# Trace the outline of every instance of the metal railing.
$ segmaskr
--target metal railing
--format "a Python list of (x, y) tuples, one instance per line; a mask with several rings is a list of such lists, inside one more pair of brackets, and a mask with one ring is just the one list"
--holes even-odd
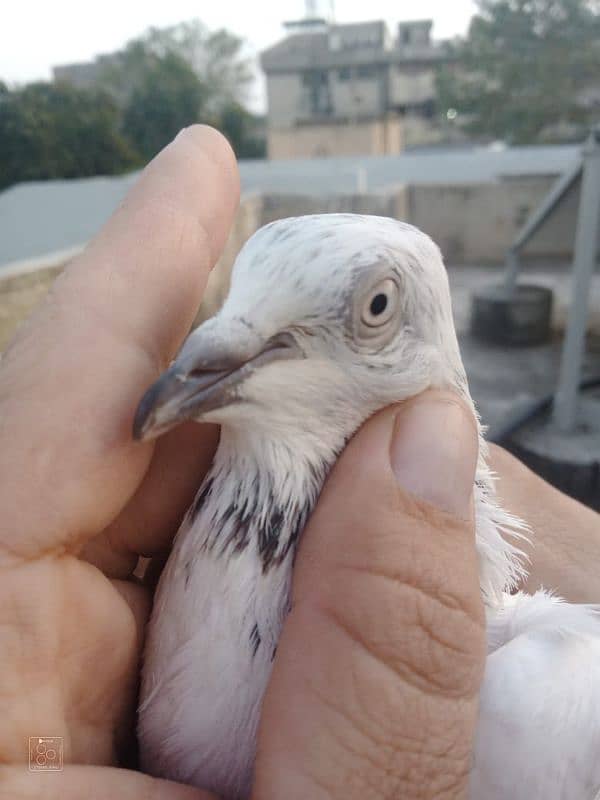
[(566, 333), (563, 345), (558, 383), (553, 402), (553, 423), (560, 432), (569, 433), (577, 424), (588, 315), (590, 287), (598, 253), (600, 222), (600, 125), (592, 131), (581, 152), (581, 157), (571, 169), (561, 176), (539, 206), (527, 220), (507, 253), (504, 286), (509, 295), (516, 290), (520, 267), (520, 253), (569, 193), (580, 181), (581, 185), (575, 240), (572, 286)]

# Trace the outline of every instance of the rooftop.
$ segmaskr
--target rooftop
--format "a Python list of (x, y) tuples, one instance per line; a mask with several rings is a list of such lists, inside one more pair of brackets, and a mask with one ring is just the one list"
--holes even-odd
[[(459, 184), (482, 183), (520, 176), (559, 175), (570, 167), (579, 154), (579, 146), (562, 145), (497, 149), (491, 148), (437, 149), (405, 152), (401, 155), (280, 161), (253, 160), (239, 162), (243, 192), (277, 192), (289, 194), (352, 193), (358, 190), (376, 192), (398, 184)], [(22, 183), (0, 193), (0, 266), (8, 262), (35, 257), (74, 246), (88, 240), (106, 220), (120, 202), (137, 176), (133, 175)]]
[(353, 63), (381, 63), (430, 62), (448, 58), (449, 53), (447, 43), (431, 41), (432, 20), (399, 23), (396, 37), (392, 37), (386, 23), (381, 21), (341, 24), (320, 24), (311, 29), (293, 33), (263, 52), (261, 56), (261, 63), (265, 72), (291, 71), (315, 67), (338, 67)]

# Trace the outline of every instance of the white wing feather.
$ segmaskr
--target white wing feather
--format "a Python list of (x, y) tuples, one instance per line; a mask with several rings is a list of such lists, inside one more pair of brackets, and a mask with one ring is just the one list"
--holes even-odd
[(568, 604), (546, 592), (541, 591), (532, 596), (521, 594), (507, 596), (504, 608), (488, 611), (488, 640), (490, 649), (480, 699), (480, 715), (475, 744), (470, 800), (594, 800), (600, 792), (600, 607)]

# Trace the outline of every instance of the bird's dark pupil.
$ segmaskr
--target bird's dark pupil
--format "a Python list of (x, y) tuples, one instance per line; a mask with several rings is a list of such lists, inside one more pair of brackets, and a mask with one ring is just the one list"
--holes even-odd
[(387, 306), (388, 300), (385, 294), (380, 293), (375, 296), (372, 301), (370, 307), (370, 311), (373, 316), (377, 316), (384, 312)]

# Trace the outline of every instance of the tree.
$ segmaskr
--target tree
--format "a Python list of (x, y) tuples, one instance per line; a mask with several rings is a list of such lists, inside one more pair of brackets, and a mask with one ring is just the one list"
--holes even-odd
[(183, 128), (201, 119), (207, 93), (205, 85), (201, 82), (188, 64), (174, 52), (168, 52), (164, 55), (151, 60), (140, 75), (129, 96), (123, 117), (123, 131), (144, 160), (149, 160)]
[(123, 109), (123, 132), (145, 159), (149, 159), (183, 127), (195, 122), (208, 122), (222, 128), (230, 137), (239, 156), (263, 155), (264, 149), (257, 134), (257, 119), (243, 108), (240, 101), (252, 76), (248, 61), (242, 55), (242, 40), (224, 30), (210, 32), (197, 19), (163, 29), (151, 28), (142, 36), (130, 41), (121, 52), (105, 58), (100, 80)]
[(91, 91), (76, 89), (67, 85), (38, 82), (11, 91), (4, 84), (0, 84), (0, 189), (19, 181), (120, 173), (140, 163), (139, 159), (120, 132), (120, 113), (113, 100), (104, 92), (97, 90)]
[(122, 51), (99, 58), (100, 71), (91, 89), (80, 89), (66, 82), (33, 84), (11, 90), (0, 80), (0, 188), (25, 180), (75, 177), (123, 172), (150, 159), (184, 127), (195, 122), (209, 122), (223, 129), (239, 157), (255, 157), (265, 155), (261, 120), (242, 107), (241, 100), (252, 73), (242, 53), (242, 41), (224, 30), (210, 32), (199, 22), (193, 21), (163, 29), (150, 29), (146, 34), (128, 43)]
[(238, 103), (232, 102), (223, 109), (215, 123), (215, 127), (219, 128), (228, 139), (238, 158), (264, 158), (266, 154), (266, 143), (264, 131), (264, 118), (258, 116), (251, 113)]
[(472, 135), (498, 138), (517, 144), (546, 140), (582, 139), (589, 124), (600, 117), (600, 2), (584, 0), (478, 0), (478, 12), (472, 20), (467, 38), (454, 47), (455, 65), (442, 68), (438, 76), (438, 94), (440, 107), (451, 118), (458, 112), (457, 120)]
[(198, 20), (190, 20), (168, 28), (162, 29), (151, 28), (146, 38), (149, 47), (160, 50), (177, 52), (188, 63), (208, 88), (207, 109), (210, 113), (218, 112), (232, 103), (241, 103), (245, 98), (245, 94), (253, 76), (249, 60), (243, 55), (243, 40), (223, 28), (211, 32)]
[(223, 29), (211, 32), (197, 19), (164, 28), (149, 28), (145, 34), (128, 42), (124, 49), (114, 56), (107, 59), (102, 80), (105, 86), (114, 93), (118, 101), (126, 104), (132, 91), (143, 81), (146, 73), (169, 57), (175, 56), (186, 63), (204, 85), (204, 111), (208, 114), (216, 114), (231, 103), (243, 101), (248, 86), (252, 79), (252, 73), (249, 61), (243, 54), (243, 40)]

